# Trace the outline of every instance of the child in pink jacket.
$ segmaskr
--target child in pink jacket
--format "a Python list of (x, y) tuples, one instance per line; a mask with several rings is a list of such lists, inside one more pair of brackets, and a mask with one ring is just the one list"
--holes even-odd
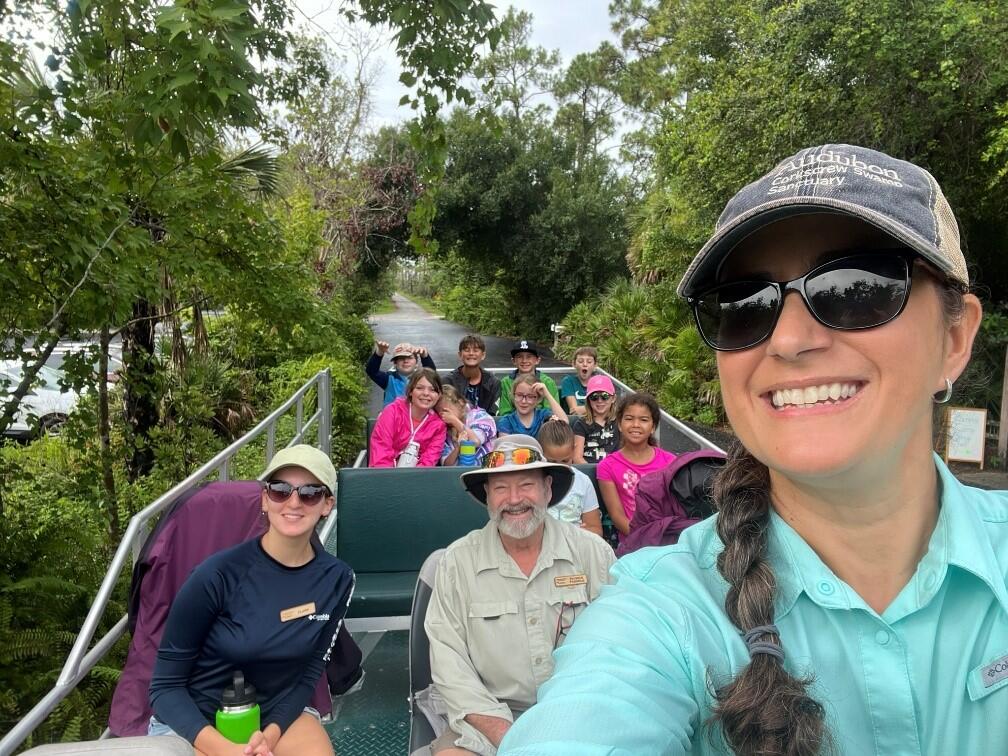
[(446, 425), (434, 408), (442, 394), (442, 384), (437, 372), (428, 368), (422, 368), (412, 374), (407, 385), (405, 395), (397, 398), (382, 410), (373, 429), (369, 443), (369, 467), (392, 467), (435, 466), (439, 461), (446, 439)]

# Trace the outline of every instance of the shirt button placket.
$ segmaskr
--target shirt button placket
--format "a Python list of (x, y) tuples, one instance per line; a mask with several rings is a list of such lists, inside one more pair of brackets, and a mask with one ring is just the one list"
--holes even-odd
[(903, 643), (898, 634), (877, 620), (871, 628), (862, 633), (861, 646), (866, 686), (875, 733), (878, 754), (897, 754), (908, 756), (922, 753), (918, 732), (908, 657)]
[(550, 651), (545, 644), (545, 624), (541, 620), (541, 615), (544, 610), (544, 603), (536, 600), (526, 592), (525, 604), (526, 630), (533, 678), (537, 685), (541, 685), (546, 679), (543, 662), (544, 656), (548, 655)]

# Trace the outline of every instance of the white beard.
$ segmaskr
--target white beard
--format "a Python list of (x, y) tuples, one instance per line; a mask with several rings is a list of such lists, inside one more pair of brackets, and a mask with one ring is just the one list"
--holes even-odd
[(491, 511), (491, 519), (495, 522), (500, 533), (509, 537), (520, 540), (530, 537), (540, 527), (547, 517), (546, 506), (534, 504), (533, 502), (525, 502), (522, 506), (528, 505), (532, 507), (529, 518), (520, 522), (504, 519), (503, 514), (505, 507)]

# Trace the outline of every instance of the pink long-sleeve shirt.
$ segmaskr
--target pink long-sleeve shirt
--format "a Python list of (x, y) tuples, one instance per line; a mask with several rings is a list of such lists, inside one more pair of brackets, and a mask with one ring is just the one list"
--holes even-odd
[[(394, 467), (398, 456), (409, 442), (414, 428), (411, 421), (409, 405), (404, 397), (398, 397), (383, 409), (378, 417), (369, 441), (369, 467)], [(417, 466), (435, 466), (440, 459), (446, 436), (446, 424), (435, 411), (429, 410), (427, 415), (416, 429), (413, 438), (420, 446)]]

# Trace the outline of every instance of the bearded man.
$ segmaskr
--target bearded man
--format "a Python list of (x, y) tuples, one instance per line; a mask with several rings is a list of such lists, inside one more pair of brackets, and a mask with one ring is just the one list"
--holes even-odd
[(546, 508), (563, 499), (574, 479), (571, 467), (547, 462), (539, 443), (530, 436), (515, 434), (499, 437), (480, 468), (460, 476), (468, 492), (488, 507), (490, 522), (450, 545), (440, 563), (426, 617), (433, 684), (429, 694), (433, 709), (447, 719), (447, 726), (430, 747), (430, 753), (445, 756), (474, 753), (491, 756), (516, 717), (535, 703), (538, 687), (552, 675), (552, 652), (562, 644), (572, 623), (609, 579), (608, 569), (616, 561), (611, 547), (594, 533), (547, 516)]

